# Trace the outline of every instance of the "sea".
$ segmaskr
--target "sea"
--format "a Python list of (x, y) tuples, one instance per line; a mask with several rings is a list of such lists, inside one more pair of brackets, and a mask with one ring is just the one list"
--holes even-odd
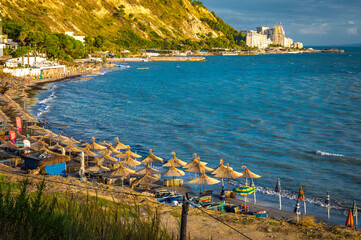
[[(113, 141), (116, 136), (124, 143), (130, 145), (132, 150), (143, 156), (147, 156), (150, 150), (167, 161), (172, 158), (171, 152), (176, 152), (178, 159), (190, 162), (195, 152), (210, 167), (217, 167), (221, 158), (236, 171), (243, 171), (242, 165), (262, 177), (254, 180), (257, 190), (257, 204), (278, 208), (278, 197), (274, 190), (278, 177), (281, 181), (283, 210), (293, 212), (296, 202), (300, 184), (303, 188), (307, 205), (307, 213), (332, 223), (345, 224), (347, 212), (355, 199), (361, 206), (361, 48), (343, 48), (345, 53), (315, 53), (236, 56), (210, 56), (199, 62), (137, 62), (121, 63), (114, 69), (106, 70), (95, 76), (84, 76), (46, 85), (47, 91), (37, 91), (34, 99), (27, 106), (28, 111), (53, 131), (87, 142), (94, 136), (97, 142)], [(327, 211), (324, 202), (328, 191), (331, 199), (331, 218), (327, 220)], [(231, 187), (245, 185), (245, 178), (231, 180)], [(195, 177), (194, 173), (187, 173), (183, 182), (187, 182)], [(220, 191), (221, 183), (205, 188)], [(156, 168), (162, 170), (161, 165), (154, 164)], [(252, 204), (253, 195), (247, 197)], [(197, 186), (189, 185), (193, 190)]]

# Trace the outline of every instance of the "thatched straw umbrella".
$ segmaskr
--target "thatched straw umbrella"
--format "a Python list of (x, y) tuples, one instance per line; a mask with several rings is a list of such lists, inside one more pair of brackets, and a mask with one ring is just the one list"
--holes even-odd
[(109, 155), (114, 155), (112, 156), (119, 154), (121, 154), (121, 152), (117, 151), (114, 147), (113, 149), (112, 143), (109, 143), (109, 145), (106, 149), (102, 150), (99, 151), (100, 154), (104, 154), (107, 153)]
[(9, 149), (16, 151), (20, 149), (15, 145), (9, 141), (5, 141), (4, 143), (0, 145), (0, 148)]
[(224, 159), (220, 159), (220, 165), (216, 168), (214, 170), (211, 174), (215, 175), (224, 171), (224, 169), (225, 171), (227, 167), (225, 165), (224, 167), (223, 160)]
[(122, 158), (123, 159), (128, 157), (129, 156), (133, 158), (140, 158), (141, 156), (135, 153), (130, 150), (130, 146), (127, 146), (128, 150), (125, 152), (114, 156), (120, 158)]
[(168, 163), (164, 164), (163, 167), (171, 167), (172, 163), (170, 163), (172, 161), (174, 166), (177, 167), (182, 167), (186, 165), (187, 163), (181, 160), (176, 157), (176, 153), (174, 152), (171, 153), (174, 157), (168, 161)]
[(69, 145), (63, 149), (67, 150), (66, 151), (67, 153), (68, 151), (70, 156), (70, 153), (75, 153), (79, 153), (83, 151), (77, 148), (72, 145), (72, 141), (69, 141)]
[(108, 143), (104, 140), (102, 143), (99, 144), (106, 147), (110, 147), (108, 146), (112, 143)]
[(127, 149), (127, 145), (124, 144), (119, 141), (118, 137), (116, 137), (115, 140), (116, 140), (116, 144), (112, 147), (114, 147), (114, 149), (119, 150)]
[(206, 175), (204, 170), (203, 172), (202, 170), (202, 175), (199, 177), (195, 179), (188, 182), (188, 183), (195, 184), (203, 185), (203, 193), (204, 191), (204, 185), (213, 185), (220, 182), (220, 181), (217, 180)]
[(175, 177), (185, 176), (184, 175), (186, 174), (183, 171), (176, 168), (175, 169), (174, 162), (173, 160), (168, 161), (170, 162), (170, 169), (169, 169), (165, 172), (164, 172), (160, 175), (164, 176), (173, 177), (173, 184), (172, 184), (174, 188), (175, 182), (174, 184)]
[(38, 141), (36, 142), (32, 144), (31, 143), (31, 148), (35, 149), (39, 151), (42, 147), (46, 147), (46, 148), (50, 146), (43, 141)]
[(241, 173), (243, 174), (242, 177), (245, 178), (246, 178), (246, 187), (247, 185), (247, 179), (250, 178), (254, 179), (256, 178), (260, 178), (261, 176), (254, 173), (249, 170), (246, 166), (243, 166), (241, 167), (246, 169)]
[(149, 164), (148, 162), (146, 167), (142, 169), (137, 171), (136, 173), (139, 175), (145, 175), (146, 173), (155, 174), (159, 173), (159, 171), (149, 166)]
[(99, 158), (98, 159), (99, 162), (104, 165), (107, 164), (113, 164), (113, 165), (117, 163), (118, 161), (117, 159), (112, 157), (108, 155), (108, 151), (106, 151), (104, 155)]
[(150, 153), (146, 158), (141, 161), (144, 163), (151, 163), (156, 162), (163, 163), (163, 159), (153, 154), (152, 149), (148, 150), (150, 151)]
[(215, 175), (215, 177), (222, 178), (226, 178), (228, 182), (228, 192), (229, 190), (229, 179), (234, 179), (240, 177), (244, 176), (243, 175), (243, 173), (240, 173), (235, 171), (231, 168), (230, 168), (228, 163), (227, 162), (227, 166), (226, 168), (223, 172), (219, 172), (219, 173)]
[(98, 144), (96, 142), (95, 144), (95, 139), (93, 136), (92, 140), (92, 144), (91, 142), (89, 150), (93, 151), (97, 151), (101, 150), (106, 149), (106, 147)]
[(135, 172), (135, 171), (123, 166), (121, 163), (118, 163), (118, 168), (117, 168), (114, 170), (105, 174), (104, 173), (104, 177), (115, 178), (121, 178), (122, 180), (122, 185), (123, 187), (123, 183), (124, 177), (130, 176), (128, 175), (136, 173)]
[[(214, 170), (211, 174), (215, 175), (220, 173), (224, 171), (224, 169), (225, 171), (227, 167), (223, 165), (223, 159), (220, 159), (220, 165), (216, 168)], [(222, 179), (222, 188), (223, 186), (223, 177)]]
[[(182, 167), (185, 168), (190, 168), (196, 166), (198, 164), (197, 159), (198, 161), (197, 155), (195, 152), (193, 155), (193, 160), (185, 165), (185, 166)], [(202, 164), (206, 165), (209, 164), (205, 162), (201, 162)]]
[(125, 160), (121, 161), (122, 164), (128, 167), (135, 167), (141, 164), (141, 162), (137, 161), (131, 157), (129, 151), (127, 154), (127, 158), (126, 156)]
[(160, 179), (158, 177), (152, 176), (151, 176), (149, 172), (145, 174), (142, 178), (138, 179), (137, 180), (133, 182), (132, 187), (132, 188), (136, 185), (146, 185), (146, 190), (148, 189), (148, 185), (152, 183), (156, 182)]
[(58, 144), (60, 143), (57, 143), (53, 146), (52, 146), (48, 148), (52, 151), (61, 151), (64, 147), (60, 145)]
[(110, 169), (106, 167), (100, 165), (98, 161), (97, 161), (96, 165), (93, 166), (86, 169), (85, 172), (94, 173), (105, 173), (110, 171)]
[(67, 145), (69, 141), (69, 138), (61, 135), (60, 133), (57, 137), (53, 137), (53, 139), (52, 137), (53, 141), (58, 142), (63, 145)]
[(199, 157), (198, 157), (196, 162), (194, 162), (193, 166), (191, 166), (186, 170), (184, 171), (196, 173), (200, 173), (204, 171), (206, 172), (210, 172), (215, 170), (206, 166), (205, 165), (205, 164), (201, 162)]

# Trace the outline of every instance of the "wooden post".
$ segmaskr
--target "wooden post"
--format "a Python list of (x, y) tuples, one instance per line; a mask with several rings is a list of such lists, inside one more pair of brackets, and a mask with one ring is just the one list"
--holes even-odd
[(183, 201), (181, 217), (181, 221), (180, 236), (180, 240), (186, 240), (187, 230), (187, 217), (189, 209), (189, 204), (186, 200), (184, 196), (183, 199)]

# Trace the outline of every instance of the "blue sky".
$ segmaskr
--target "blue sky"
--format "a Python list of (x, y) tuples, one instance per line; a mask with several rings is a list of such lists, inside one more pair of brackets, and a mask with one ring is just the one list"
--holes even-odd
[(301, 1), (287, 0), (251, 0), (247, 1), (237, 0), (203, 0), (204, 5), (211, 11), (213, 11), (226, 22), (238, 30), (256, 30), (256, 26), (267, 26), (272, 27), (281, 22), (286, 32), (286, 37), (290, 37), (295, 41), (303, 42), (305, 46), (333, 46), (349, 44), (361, 44), (361, 0), (305, 0)]

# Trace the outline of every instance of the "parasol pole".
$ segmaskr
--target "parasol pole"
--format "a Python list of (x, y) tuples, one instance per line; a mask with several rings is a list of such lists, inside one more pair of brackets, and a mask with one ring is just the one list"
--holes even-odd
[(280, 208), (278, 209), (282, 210), (281, 195), (281, 187), (280, 180), (281, 179), (277, 178), (277, 184), (276, 182), (275, 192), (278, 193), (279, 198), (279, 202)]
[(298, 223), (299, 221), (299, 215), (301, 214), (300, 209), (300, 204), (298, 199), (296, 205), (296, 206), (294, 210), (294, 212), (296, 213), (296, 217)]
[(359, 227), (358, 226), (358, 215), (357, 217), (358, 214), (357, 209), (356, 200), (354, 200), (353, 205), (353, 216), (355, 216), (355, 228)]
[(251, 182), (250, 187), (251, 187), (255, 188), (254, 193), (254, 204), (256, 204), (256, 188), (253, 180), (251, 177)]
[(325, 202), (328, 214), (328, 219), (330, 219), (330, 196), (328, 191), (327, 193)]
[(304, 213), (306, 216), (306, 200), (304, 198)]

